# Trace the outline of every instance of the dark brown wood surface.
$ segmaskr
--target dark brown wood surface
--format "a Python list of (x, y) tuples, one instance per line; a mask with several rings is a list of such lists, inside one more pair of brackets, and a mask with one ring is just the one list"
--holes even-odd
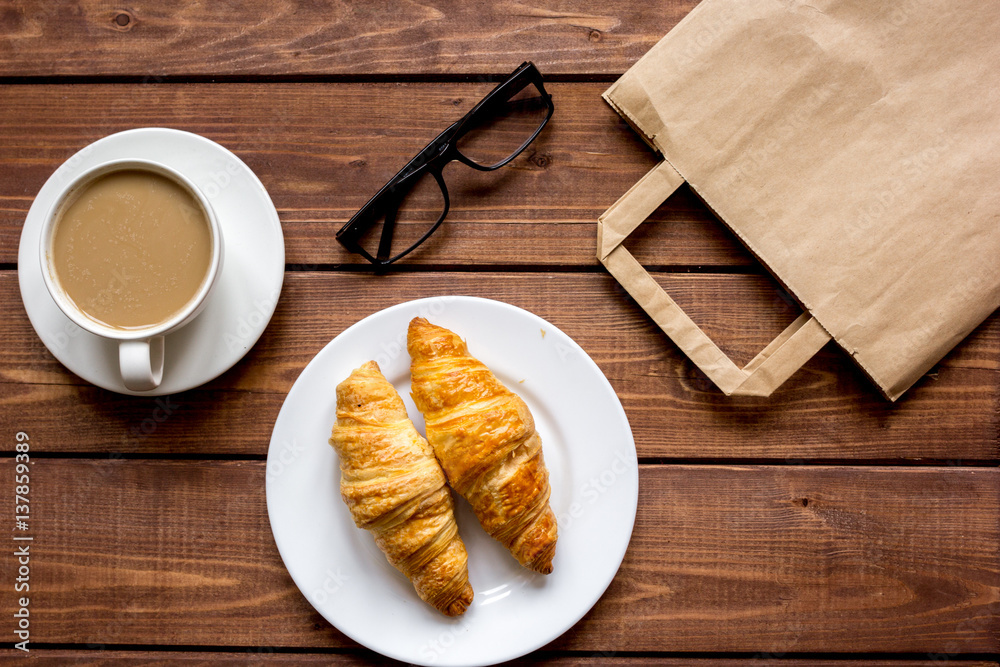
[[(248, 357), (229, 372), (204, 387), (172, 397), (177, 417), (147, 429), (157, 400), (120, 396), (91, 386), (65, 370), (45, 348), (20, 309), (15, 275), (0, 275), (0, 294), (13, 313), (0, 320), (0, 336), (13, 343), (0, 349), (0, 398), (8, 415), (28, 414), (39, 451), (190, 455), (265, 455), (270, 429), (288, 389), (311, 358), (338, 333), (369, 314), (407, 300), (452, 293), (487, 297), (515, 304), (547, 319), (578, 341), (608, 377), (626, 409), (641, 457), (737, 459), (987, 462), (998, 458), (997, 386), (1000, 379), (1000, 320), (995, 315), (896, 405), (887, 402), (838, 347), (829, 346), (769, 399), (726, 398), (680, 354), (606, 273), (567, 273), (440, 272), (398, 273), (379, 277), (358, 272), (288, 272), (275, 319)], [(735, 359), (747, 362), (799, 312), (779, 296), (769, 278), (760, 276), (660, 273), (663, 284)], [(249, 433), (225, 428), (233, 420), (260, 425)]]
[(599, 3), (569, 3), (565, 1), (473, 3), (456, 0), (433, 0), (429, 2), (333, 2), (328, 0), (272, 2), (245, 0), (221, 3), (162, 3), (143, 1), (121, 4), (75, 0), (69, 3), (53, 3), (42, 0), (8, 0), (3, 7), (4, 42), (0, 42), (0, 76), (53, 76), (138, 75), (151, 78), (182, 75), (222, 76), (245, 75), (331, 75), (364, 77), (448, 75), (508, 71), (529, 57), (551, 74), (616, 75), (624, 71), (697, 4), (694, 0), (636, 3), (623, 0)]
[[(965, 653), (998, 651), (995, 584), (1000, 474), (996, 469), (919, 467), (643, 465), (640, 471), (639, 509), (630, 548), (616, 578), (592, 612), (548, 649), (582, 651), (656, 651), (668, 644), (674, 651), (833, 652), (848, 644), (855, 650), (905, 653), (930, 652), (953, 643)], [(285, 571), (271, 537), (264, 496), (264, 461), (195, 461), (38, 459), (31, 470), (38, 502), (31, 521), (38, 539), (32, 546), (33, 627), (46, 642), (77, 645), (106, 644), (290, 647), (357, 647), (314, 612)], [(13, 477), (13, 462), (5, 461), (0, 474)]]
[[(295, 587), (277, 554), (265, 511), (264, 468), (271, 430), (286, 393), (310, 359), (344, 329), (373, 312), (414, 298), (461, 293), (497, 299), (536, 313), (575, 338), (608, 378), (627, 412), (640, 460), (640, 500), (633, 538), (618, 576), (593, 610), (564, 635), (516, 665), (888, 665), (995, 664), (1000, 638), (1000, 314), (986, 320), (895, 405), (886, 401), (840, 348), (830, 344), (769, 399), (725, 398), (670, 342), (596, 261), (596, 218), (658, 160), (600, 97), (601, 92), (697, 4), (694, 0), (655, 2), (294, 2), (110, 3), (9, 0), (0, 7), (0, 423), (7, 444), (0, 459), (0, 494), (9, 509), (14, 504), (14, 434), (31, 434), (33, 526), (31, 658), (44, 664), (380, 664), (385, 661), (328, 625)], [(232, 150), (258, 175), (276, 205), (285, 237), (287, 269), (277, 312), (260, 341), (237, 366), (200, 388), (158, 400), (117, 395), (92, 386), (63, 368), (32, 329), (21, 302), (17, 278), (19, 234), (35, 195), (57, 166), (88, 144), (113, 132), (145, 126), (173, 127), (201, 134)], [(443, 228), (394, 272), (379, 276), (333, 241), (334, 232), (414, 153), (491, 89), (494, 79), (528, 58), (540, 65), (557, 110), (546, 131), (509, 167), (487, 176), (455, 165), (445, 171), (454, 205)], [(741, 365), (753, 357), (801, 310), (688, 189), (682, 187), (626, 244), (683, 308)], [(16, 558), (1, 555), (3, 662), (13, 662)]]
[[(0, 192), (0, 262), (15, 262), (21, 225), (35, 194), (57, 167), (84, 146), (108, 134), (135, 127), (167, 126), (199, 133), (228, 147), (252, 168), (269, 191), (281, 218), (289, 264), (365, 264), (333, 241), (332, 234), (425, 143), (468, 110), (492, 86), (488, 83), (298, 84), (241, 84), (11, 85), (0, 98), (0, 164), (8, 166)], [(444, 229), (407, 260), (410, 265), (566, 265), (596, 267), (596, 218), (656, 162), (655, 156), (599, 97), (607, 83), (556, 83), (550, 85), (558, 110), (546, 132), (503, 173), (483, 174), (457, 164), (447, 167), (446, 176), (454, 203)], [(693, 195), (685, 191), (667, 203), (651, 220), (670, 224), (651, 224), (629, 245), (641, 260), (651, 265), (754, 266), (753, 260)]]
[[(354, 667), (373, 664), (371, 652), (333, 651), (321, 654), (283, 653), (267, 646), (239, 652), (172, 652), (103, 650), (99, 651), (58, 649), (46, 651), (44, 656), (35, 658), (32, 663), (60, 667), (67, 664), (85, 666), (158, 666), (178, 663), (190, 667), (198, 667), (214, 665), (281, 664), (328, 665)], [(505, 663), (517, 667), (550, 663), (559, 667), (736, 667), (747, 664), (747, 659), (633, 657), (610, 651), (592, 652), (577, 656), (568, 656), (540, 651), (532, 656)], [(752, 657), (754, 667), (844, 667), (845, 661), (836, 659), (808, 659), (766, 654)], [(854, 667), (935, 667), (949, 656), (931, 655), (922, 660), (912, 659), (888, 659), (854, 660), (847, 663)], [(976, 660), (958, 660), (962, 667), (994, 667), (996, 662)], [(15, 651), (0, 649), (0, 658), (16, 659)], [(405, 664), (383, 658), (378, 664), (399, 665)]]

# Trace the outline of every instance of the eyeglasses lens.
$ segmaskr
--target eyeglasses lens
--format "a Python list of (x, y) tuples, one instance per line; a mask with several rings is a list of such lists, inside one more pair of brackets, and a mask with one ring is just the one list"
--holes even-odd
[(391, 258), (407, 251), (419, 243), (429, 233), (445, 211), (445, 198), (440, 186), (433, 174), (426, 172), (418, 178), (411, 188), (399, 202), (392, 228), (390, 231), (391, 247), (383, 247), (381, 254), (379, 251), (386, 219), (391, 213), (381, 217), (372, 225), (365, 232), (357, 241), (372, 257)]
[(496, 106), (479, 114), (474, 125), (456, 143), (457, 150), (468, 159), (484, 167), (491, 167), (503, 162), (519, 151), (545, 121), (549, 111), (547, 103), (540, 90), (533, 84), (529, 84), (507, 101), (498, 101)]

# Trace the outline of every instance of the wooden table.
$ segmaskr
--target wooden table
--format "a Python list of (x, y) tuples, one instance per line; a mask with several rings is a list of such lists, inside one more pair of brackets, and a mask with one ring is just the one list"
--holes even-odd
[[(576, 626), (528, 659), (561, 664), (711, 664), (754, 659), (764, 663), (897, 665), (992, 661), (1000, 646), (1000, 473), (1000, 317), (992, 316), (895, 405), (886, 402), (840, 350), (830, 345), (769, 399), (725, 398), (676, 349), (595, 260), (596, 217), (656, 162), (656, 158), (600, 98), (600, 93), (692, 8), (695, 1), (582, 3), (338, 2), (113, 3), (7, 0), (0, 10), (0, 396), (3, 424), (3, 499), (14, 536), (15, 440), (18, 431), (30, 436), (30, 656), (52, 663), (247, 662), (262, 658), (294, 663), (367, 664), (381, 659), (332, 628), (296, 589), (276, 551), (265, 508), (265, 457), (274, 420), (293, 381), (318, 350), (352, 323), (392, 304), (436, 294), (468, 294), (510, 302), (550, 320), (581, 344), (612, 383), (631, 421), (640, 463), (639, 509), (631, 544), (616, 578), (598, 604)], [(258, 174), (277, 207), (285, 234), (287, 268), (278, 310), (262, 338), (239, 364), (207, 385), (159, 401), (104, 392), (70, 373), (47, 351), (27, 319), (18, 288), (17, 246), (26, 212), (44, 181), (73, 153), (107, 134), (143, 126), (168, 126), (202, 134), (235, 152)], [(503, 75), (530, 58), (546, 76), (557, 110), (546, 131), (513, 165), (490, 177), (451, 171), (452, 211), (441, 232), (388, 275), (379, 276), (333, 241), (334, 232), (404, 161), (492, 87), (482, 75)], [(736, 362), (746, 362), (799, 313), (798, 308), (690, 192), (681, 191), (629, 242), (631, 250)], [(3, 658), (15, 657), (18, 560), (10, 547), (1, 559)]]

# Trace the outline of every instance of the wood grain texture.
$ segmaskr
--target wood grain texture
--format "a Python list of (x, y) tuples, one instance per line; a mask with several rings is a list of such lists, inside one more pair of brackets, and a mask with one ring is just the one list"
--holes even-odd
[[(248, 648), (241, 652), (211, 651), (91, 650), (31, 649), (32, 665), (63, 667), (67, 664), (96, 667), (161, 666), (180, 664), (190, 667), (207, 667), (213, 665), (278, 664), (307, 665), (328, 665), (354, 667), (376, 664), (401, 666), (407, 664), (386, 658), (363, 648), (346, 653), (281, 653), (272, 648)], [(508, 667), (518, 667), (530, 665), (555, 665), (559, 667), (739, 667), (747, 664), (746, 659), (704, 658), (638, 657), (624, 656), (612, 651), (598, 651), (591, 654), (568, 656), (541, 651), (524, 658), (504, 663)], [(763, 655), (752, 657), (754, 667), (940, 667), (941, 658), (929, 656), (926, 660), (871, 659), (846, 659), (828, 660), (795, 658), (788, 656), (770, 658)], [(997, 663), (957, 658), (960, 667), (995, 667)], [(0, 660), (13, 660), (24, 656), (12, 649), (0, 649)]]
[[(588, 3), (454, 0), (150, 2), (5, 0), (0, 9), (0, 239), (0, 428), (31, 433), (32, 659), (41, 664), (389, 664), (328, 625), (293, 584), (275, 548), (267, 518), (264, 457), (281, 403), (301, 370), (334, 336), (372, 312), (415, 298), (457, 293), (499, 299), (543, 316), (578, 341), (608, 377), (629, 418), (642, 462), (636, 529), (619, 574), (598, 604), (568, 633), (514, 665), (839, 666), (985, 665), (1000, 649), (1000, 314), (994, 314), (895, 405), (886, 401), (837, 346), (829, 345), (769, 399), (726, 398), (681, 355), (596, 261), (596, 218), (657, 162), (657, 157), (600, 98), (601, 92), (697, 5), (698, 0)], [(150, 126), (181, 128), (217, 141), (245, 161), (265, 185), (282, 219), (289, 270), (275, 317), (257, 346), (233, 369), (198, 389), (158, 399), (125, 397), (93, 387), (64, 369), (41, 342), (23, 312), (14, 269), (23, 222), (37, 191), (58, 166), (84, 146), (115, 131)], [(486, 176), (453, 164), (446, 172), (453, 208), (442, 230), (404, 261), (413, 271), (375, 277), (334, 241), (334, 233), (407, 159), (490, 90), (494, 79), (529, 57), (547, 77), (557, 110), (548, 128), (512, 166)], [(678, 302), (739, 365), (750, 359), (800, 311), (688, 188), (681, 188), (626, 244)], [(14, 460), (0, 456), (0, 493), (14, 497)], [(0, 579), (11, 583), (16, 562), (0, 557)], [(12, 618), (14, 595), (0, 599), (0, 614)], [(52, 346), (74, 331), (41, 332)], [(582, 479), (562, 500), (585, 498)], [(24, 657), (6, 645), (0, 663)], [(373, 339), (373, 357), (392, 343)]]
[[(884, 461), (927, 458), (945, 461), (1000, 459), (1000, 316), (990, 318), (895, 405), (885, 400), (839, 348), (828, 346), (768, 399), (726, 398), (685, 358), (607, 274), (410, 273), (379, 276), (347, 272), (288, 272), (276, 314), (260, 341), (236, 367), (201, 388), (160, 400), (117, 395), (88, 385), (61, 366), (37, 337), (21, 307), (15, 274), (0, 271), (0, 398), (2, 426), (9, 432), (30, 427), (42, 450), (54, 452), (98, 452), (103, 454), (264, 455), (283, 398), (303, 368), (324, 345), (350, 325), (379, 310), (411, 299), (463, 293), (501, 300), (529, 310), (550, 321), (577, 341), (610, 380), (628, 415), (640, 457), (792, 460), (815, 459)], [(747, 362), (798, 314), (762, 276), (658, 274), (682, 307), (739, 363)], [(372, 341), (372, 358), (382, 354), (390, 341)], [(55, 346), (61, 331), (47, 336)]]
[[(286, 261), (291, 264), (368, 264), (347, 252), (334, 240), (334, 234), (393, 174), (442, 129), (456, 120), (490, 89), (492, 84), (309, 84), (157, 84), (0, 86), (0, 262), (15, 262), (23, 222), (36, 194), (58, 166), (87, 145), (107, 135), (137, 127), (164, 126), (196, 132), (223, 145), (247, 163), (267, 188), (280, 216), (286, 240)], [(426, 245), (406, 258), (406, 264), (458, 265), (570, 265), (596, 267), (596, 218), (657, 162), (655, 156), (599, 97), (607, 84), (557, 83), (550, 85), (557, 111), (542, 135), (510, 167), (486, 175), (455, 163), (445, 173), (453, 205), (445, 224)], [(757, 266), (755, 261), (686, 187), (656, 212), (648, 224), (629, 243), (639, 259), (647, 264)]]
[[(980, 468), (921, 468), (641, 466), (638, 516), (632, 540), (619, 574), (592, 612), (548, 649), (582, 651), (728, 651), (774, 653), (850, 650), (958, 654), (997, 651), (1000, 632), (1000, 576), (997, 565), (1000, 470)], [(32, 640), (45, 643), (276, 647), (351, 647), (356, 646), (323, 620), (295, 587), (276, 552), (266, 515), (263, 462), (104, 461), (81, 459), (37, 459), (32, 469)], [(13, 479), (13, 460), (0, 462), (2, 479)], [(1, 612), (10, 619), (12, 596), (4, 596)], [(7, 581), (12, 558), (0, 559)]]
[(446, 75), (509, 71), (529, 56), (548, 73), (617, 75), (624, 71), (697, 4), (695, 0), (672, 0), (650, 3), (620, 1), (581, 5), (560, 0), (533, 2), (464, 3), (459, 0), (380, 2), (322, 0), (318, 2), (238, 0), (232, 2), (167, 4), (144, 1), (116, 4), (85, 0), (56, 4), (35, 0), (10, 0), (0, 13), (0, 29), (6, 36), (0, 44), (0, 76), (101, 75), (237, 75), (312, 74), (335, 75)]

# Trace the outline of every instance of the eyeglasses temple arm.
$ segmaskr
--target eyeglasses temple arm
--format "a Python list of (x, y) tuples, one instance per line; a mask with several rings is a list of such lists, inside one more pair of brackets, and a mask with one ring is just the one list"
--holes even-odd
[(491, 110), (508, 103), (511, 97), (530, 85), (535, 84), (541, 94), (541, 98), (547, 106), (551, 103), (551, 95), (545, 90), (542, 76), (530, 61), (524, 63), (493, 89), (462, 118), (456, 124), (466, 129), (472, 119), (485, 110)]
[(398, 202), (393, 202), (386, 211), (379, 243), (376, 257), (380, 260), (386, 260), (390, 255), (392, 239), (399, 205)]
[[(399, 189), (402, 182), (414, 173), (424, 168), (435, 161), (440, 155), (440, 147), (450, 142), (460, 123), (456, 121), (442, 132), (394, 175), (344, 226), (337, 234), (337, 238), (343, 242), (356, 240), (366, 228), (355, 222), (377, 214), (372, 212), (373, 208), (390, 192)], [(391, 237), (391, 224), (383, 228), (383, 239), (388, 228)], [(394, 219), (398, 206), (390, 213)], [(390, 215), (388, 211), (386, 215), (387, 222)]]

